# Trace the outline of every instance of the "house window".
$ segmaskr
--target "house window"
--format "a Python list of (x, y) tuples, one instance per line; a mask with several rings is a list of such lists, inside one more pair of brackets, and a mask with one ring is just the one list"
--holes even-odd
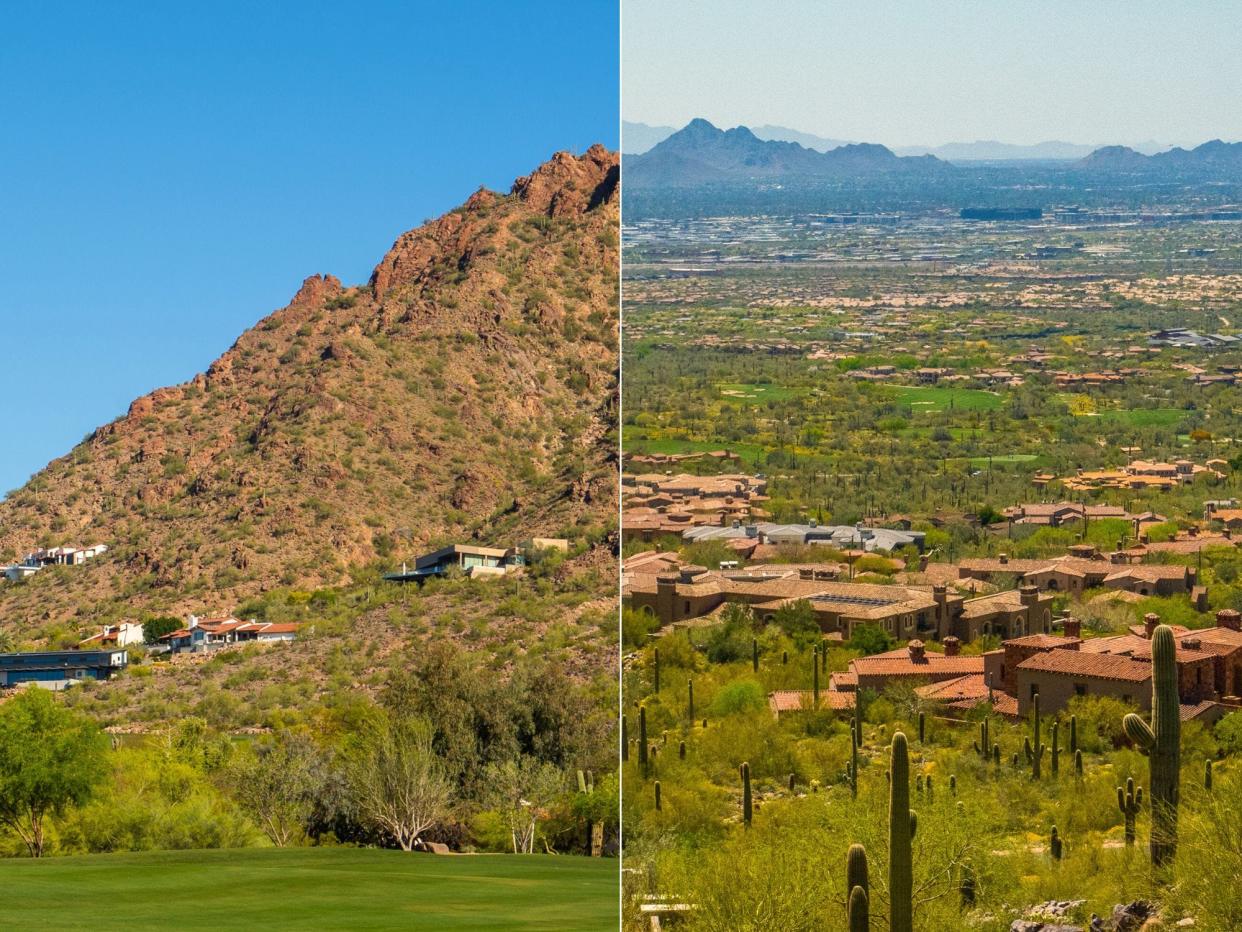
[(1087, 686), (1084, 684), (1075, 684), (1074, 688), (1076, 696), (1087, 696)]
[(1030, 686), (1030, 697), (1033, 701), (1038, 694), (1038, 684), (1032, 683)]
[(689, 615), (691, 611), (691, 604), (688, 599), (684, 604), (684, 614)]

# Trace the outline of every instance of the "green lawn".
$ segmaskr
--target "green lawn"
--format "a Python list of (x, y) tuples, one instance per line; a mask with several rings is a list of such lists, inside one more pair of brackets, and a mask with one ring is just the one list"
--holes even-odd
[(617, 928), (618, 861), (565, 856), (434, 855), (351, 848), (302, 848), (177, 851), (0, 861), (0, 928), (54, 930), (215, 929), (343, 929), (358, 930), (423, 929), (604, 930)]
[(742, 402), (780, 401), (789, 399), (798, 394), (796, 390), (772, 383), (757, 384), (749, 383), (721, 383), (717, 387), (723, 396), (727, 399)]
[(734, 453), (749, 461), (755, 460), (764, 449), (760, 444), (717, 441), (699, 441), (670, 438), (649, 438), (642, 435), (642, 431), (630, 429), (625, 432), (623, 440), (623, 447), (627, 455), (638, 454), (678, 454), (724, 450)]
[(989, 410), (999, 408), (1002, 403), (1001, 397), (994, 393), (977, 389), (919, 386), (884, 386), (885, 390), (893, 394), (897, 403), (910, 406), (916, 411), (941, 411), (951, 407), (956, 410)]
[(1187, 412), (1181, 409), (1169, 408), (1154, 408), (1152, 409), (1106, 410), (1100, 413), (1102, 418), (1121, 422), (1132, 427), (1171, 427), (1183, 419)]

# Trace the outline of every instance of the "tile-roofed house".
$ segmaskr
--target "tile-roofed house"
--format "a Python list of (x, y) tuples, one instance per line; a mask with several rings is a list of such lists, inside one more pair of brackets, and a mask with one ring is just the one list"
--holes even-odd
[(905, 648), (855, 659), (851, 662), (850, 669), (856, 676), (859, 690), (866, 689), (880, 691), (893, 680), (921, 681), (934, 682), (956, 678), (969, 674), (984, 674), (984, 665), (982, 656), (947, 655), (927, 651), (921, 641), (913, 640)]
[[(808, 690), (780, 690), (769, 694), (768, 701), (770, 710), (778, 717), (785, 713), (809, 711), (814, 708), (813, 693)], [(838, 692), (827, 690), (820, 690), (819, 705), (820, 710), (844, 711), (853, 710), (857, 696), (852, 692)]]

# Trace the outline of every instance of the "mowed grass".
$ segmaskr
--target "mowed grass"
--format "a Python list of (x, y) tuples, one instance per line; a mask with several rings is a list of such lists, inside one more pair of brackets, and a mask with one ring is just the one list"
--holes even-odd
[(302, 848), (151, 852), (0, 861), (0, 928), (54, 930), (217, 929), (240, 928), (272, 930), (337, 929), (363, 930), (420, 929), (604, 930), (617, 928), (617, 860), (563, 856), (462, 855), (444, 856), (355, 848)]
[(1174, 426), (1181, 421), (1186, 414), (1185, 410), (1170, 408), (1154, 408), (1150, 409), (1106, 410), (1100, 413), (1102, 419), (1117, 421), (1132, 427), (1159, 427), (1166, 428)]
[(794, 397), (800, 392), (784, 386), (768, 383), (759, 384), (747, 383), (722, 383), (717, 386), (722, 395), (727, 399), (736, 401), (747, 402), (784, 401)]
[(702, 441), (668, 438), (648, 438), (640, 432), (629, 430), (624, 433), (622, 444), (626, 454), (661, 454), (670, 455), (724, 450), (736, 454), (746, 460), (754, 461), (765, 448), (760, 444), (717, 441)]
[(992, 410), (1001, 407), (1003, 401), (999, 395), (984, 390), (927, 386), (884, 386), (885, 390), (891, 393), (898, 404), (911, 406), (916, 411), (942, 411), (951, 408), (955, 410)]

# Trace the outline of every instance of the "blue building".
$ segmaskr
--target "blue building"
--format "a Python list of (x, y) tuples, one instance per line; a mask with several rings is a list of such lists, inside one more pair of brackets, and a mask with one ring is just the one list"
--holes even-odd
[(33, 682), (52, 688), (63, 688), (73, 682), (89, 679), (105, 680), (127, 667), (128, 651), (122, 650), (77, 650), (0, 653), (0, 687), (12, 687), (22, 683)]

